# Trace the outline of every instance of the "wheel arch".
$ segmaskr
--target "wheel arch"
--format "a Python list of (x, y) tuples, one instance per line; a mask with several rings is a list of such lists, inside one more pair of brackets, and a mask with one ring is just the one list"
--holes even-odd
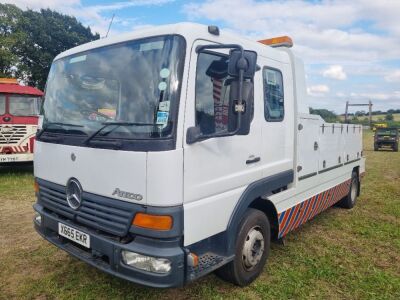
[(273, 239), (277, 239), (278, 237), (279, 229), (278, 214), (275, 205), (268, 199), (264, 199), (260, 197), (252, 201), (248, 208), (253, 208), (262, 211), (267, 217), (270, 223), (271, 231), (271, 238)]
[[(228, 253), (233, 253), (235, 248), (236, 238), (240, 223), (244, 215), (248, 208), (255, 208), (264, 212), (267, 216), (270, 222), (271, 227), (275, 230), (279, 228), (276, 208), (273, 203), (269, 200), (261, 198), (261, 197), (272, 193), (277, 190), (285, 188), (289, 184), (293, 182), (294, 176), (293, 170), (288, 170), (259, 180), (249, 185), (243, 193), (235, 207), (228, 223), (227, 230), (227, 249)], [(275, 233), (273, 230), (271, 237), (273, 237)]]

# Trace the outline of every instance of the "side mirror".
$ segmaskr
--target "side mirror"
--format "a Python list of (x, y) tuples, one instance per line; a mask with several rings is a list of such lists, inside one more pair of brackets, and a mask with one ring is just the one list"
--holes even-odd
[(236, 111), (236, 106), (240, 97), (238, 88), (239, 82), (235, 80), (231, 84), (229, 99), (229, 114), (228, 121), (229, 119), (228, 128), (228, 132), (233, 132), (237, 129), (237, 135), (245, 135), (249, 134), (251, 122), (253, 118), (254, 114), (254, 85), (252, 81), (247, 80), (243, 82), (242, 91), (242, 104), (244, 109), (241, 113), (241, 117), (240, 128), (238, 128), (238, 121), (237, 114), (240, 113)]
[(188, 144), (192, 144), (200, 140), (201, 134), (201, 132), (200, 128), (196, 126), (197, 127), (192, 127), (188, 128), (186, 138), (186, 143)]
[(245, 79), (253, 79), (254, 75), (257, 70), (257, 53), (254, 51), (244, 50), (242, 58), (242, 51), (238, 49), (231, 49), (229, 55), (228, 74), (233, 77), (239, 77), (239, 71), (241, 70), (245, 71), (243, 75)]

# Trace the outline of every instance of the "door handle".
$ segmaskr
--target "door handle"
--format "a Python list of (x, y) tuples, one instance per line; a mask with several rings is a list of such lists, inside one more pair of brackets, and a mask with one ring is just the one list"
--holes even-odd
[(246, 160), (246, 164), (250, 164), (259, 162), (261, 160), (260, 157), (250, 157), (250, 158)]

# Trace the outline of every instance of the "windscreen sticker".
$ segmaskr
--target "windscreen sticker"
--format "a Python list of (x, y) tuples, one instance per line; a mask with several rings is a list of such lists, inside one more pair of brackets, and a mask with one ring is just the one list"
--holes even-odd
[(164, 41), (156, 41), (158, 42), (154, 42), (144, 43), (140, 44), (140, 51), (144, 51), (157, 50), (163, 49), (164, 45)]
[(276, 73), (273, 71), (271, 71), (267, 70), (267, 83), (271, 85), (275, 85), (277, 84)]
[(158, 86), (158, 88), (161, 92), (162, 91), (166, 90), (167, 86), (167, 83), (163, 81), (164, 82), (160, 82)]
[(161, 69), (160, 73), (160, 77), (163, 78), (168, 78), (170, 74), (170, 70), (168, 68), (164, 68), (162, 69)]
[(157, 114), (157, 119), (156, 123), (162, 125), (166, 125), (168, 121), (169, 112), (158, 111)]
[(109, 117), (113, 119), (115, 119), (116, 115), (116, 110), (111, 108), (101, 108), (97, 110), (99, 111), (98, 112)]
[(159, 111), (165, 112), (169, 112), (170, 108), (170, 101), (162, 101), (164, 102), (160, 102), (159, 105)]
[(71, 64), (80, 62), (85, 61), (86, 61), (86, 55), (82, 55), (80, 56), (74, 57), (69, 60), (70, 65)]

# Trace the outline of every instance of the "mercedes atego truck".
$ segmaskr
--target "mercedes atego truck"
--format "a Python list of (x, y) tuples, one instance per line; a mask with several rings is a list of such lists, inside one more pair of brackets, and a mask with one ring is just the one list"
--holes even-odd
[(34, 227), (43, 238), (77, 258), (105, 272), (136, 283), (156, 287), (170, 287), (181, 286), (213, 271), (223, 278), (240, 286), (248, 285), (261, 273), (269, 255), (271, 240), (279, 240), (308, 220), (336, 203), (348, 209), (354, 206), (360, 191), (360, 180), (365, 170), (365, 161), (362, 151), (362, 127), (357, 125), (329, 124), (318, 116), (305, 113), (302, 109), (306, 100), (305, 74), (302, 62), (291, 51), (291, 38), (283, 37), (256, 42), (221, 31), (218, 27), (185, 23), (145, 29), (124, 35), (105, 38), (76, 47), (60, 54), (54, 60), (48, 78), (35, 150), (34, 168), (36, 196)]

